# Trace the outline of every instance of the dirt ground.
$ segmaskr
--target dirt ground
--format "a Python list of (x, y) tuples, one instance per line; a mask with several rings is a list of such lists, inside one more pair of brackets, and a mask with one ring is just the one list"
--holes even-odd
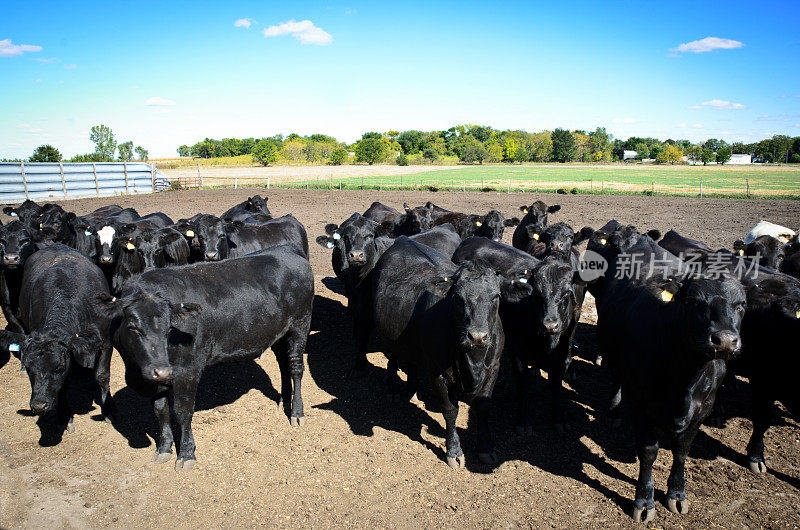
[[(541, 380), (534, 391), (535, 433), (525, 438), (513, 428), (514, 394), (507, 367), (503, 368), (496, 390), (492, 425), (500, 464), (493, 468), (479, 463), (465, 405), (458, 418), (468, 468), (457, 473), (445, 465), (442, 415), (415, 403), (389, 404), (384, 398), (385, 359), (379, 350), (369, 354), (372, 369), (363, 381), (347, 378), (352, 351), (351, 328), (330, 264), (330, 252), (313, 243), (327, 222), (339, 222), (377, 199), (396, 207), (431, 200), (444, 207), (477, 213), (496, 208), (508, 216), (519, 215), (519, 206), (539, 198), (563, 207), (552, 219), (597, 228), (611, 218), (664, 232), (671, 228), (715, 246), (729, 245), (762, 218), (798, 228), (800, 202), (764, 202), (616, 196), (536, 196), (491, 193), (363, 192), (269, 190), (269, 205), (274, 214), (293, 213), (308, 229), (317, 291), (303, 387), (307, 424), (295, 429), (276, 408), (280, 372), (269, 350), (260, 360), (212, 367), (203, 374), (193, 423), (199, 464), (191, 473), (176, 475), (171, 464), (151, 464), (155, 419), (149, 402), (125, 387), (122, 363), (116, 354), (112, 364), (112, 390), (121, 414), (116, 426), (97, 420), (98, 408), (87, 403), (91, 383), (74, 383), (70, 399), (77, 410), (74, 435), (45, 436), (28, 410), (30, 383), (18, 375), (19, 362), (12, 357), (0, 372), (0, 527), (298, 527), (582, 527), (635, 527), (629, 516), (637, 470), (629, 428), (611, 431), (604, 414), (610, 395), (609, 375), (589, 362), (595, 351), (593, 302), (587, 301), (576, 341), (576, 383), (567, 389), (572, 432), (558, 436), (548, 424), (549, 397)], [(797, 421), (786, 416), (767, 435), (768, 474), (757, 476), (742, 466), (750, 428), (746, 384), (732, 393), (727, 409), (732, 415), (724, 429), (704, 427), (695, 442), (687, 467), (687, 490), (692, 510), (686, 516), (671, 515), (663, 504), (671, 456), (662, 450), (656, 464), (657, 515), (652, 527), (797, 527), (800, 523), (800, 443)], [(81, 214), (108, 203), (136, 207), (142, 214), (161, 210), (176, 219), (199, 212), (218, 213), (260, 189), (167, 192), (150, 196), (72, 201), (64, 206)]]

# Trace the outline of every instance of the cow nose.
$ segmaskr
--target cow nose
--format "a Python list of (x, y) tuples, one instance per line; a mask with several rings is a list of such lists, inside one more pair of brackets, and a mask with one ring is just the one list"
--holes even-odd
[(155, 381), (167, 381), (171, 378), (173, 370), (171, 367), (155, 367), (153, 370), (153, 374), (152, 376)]
[(484, 345), (486, 342), (488, 336), (488, 332), (484, 331), (472, 330), (467, 333), (473, 345)]
[(207, 261), (216, 261), (218, 258), (218, 252), (206, 252), (205, 256)]
[(560, 327), (559, 322), (555, 320), (544, 320), (543, 323), (544, 328), (547, 333), (557, 333)]
[(364, 251), (350, 251), (348, 255), (350, 263), (351, 262), (364, 262), (365, 260), (365, 255)]
[(19, 254), (8, 254), (8, 253), (4, 255), (4, 263), (7, 265), (14, 265), (19, 264), (20, 260), (20, 258)]
[(112, 257), (109, 255), (101, 255), (99, 259), (100, 263), (105, 264), (110, 264), (112, 261)]
[(710, 337), (711, 344), (717, 352), (733, 353), (739, 349), (740, 340), (738, 335), (730, 331), (714, 332)]
[(562, 242), (555, 242), (552, 244), (552, 248), (555, 250), (560, 252), (564, 250), (564, 243)]
[(30, 405), (31, 409), (34, 413), (41, 414), (45, 413), (48, 408), (48, 403), (43, 401), (31, 401)]

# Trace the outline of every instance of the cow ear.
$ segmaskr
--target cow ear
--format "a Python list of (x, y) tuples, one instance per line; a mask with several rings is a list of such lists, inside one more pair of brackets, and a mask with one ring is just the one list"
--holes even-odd
[(4, 357), (6, 353), (10, 353), (16, 357), (21, 358), (23, 342), (26, 336), (21, 333), (17, 333), (4, 330), (0, 330), (0, 360)]
[(3, 208), (3, 212), (8, 215), (13, 215), (11, 214), (17, 213), (15, 209), (12, 207), (11, 207), (8, 206)]
[(515, 273), (504, 278), (501, 285), (501, 296), (504, 301), (512, 303), (518, 302), (529, 296), (533, 293), (533, 286), (530, 280), (533, 272), (529, 269)]
[(658, 278), (650, 285), (654, 295), (664, 303), (671, 303), (682, 286), (682, 282), (679, 278), (669, 277), (667, 278)]
[(96, 305), (100, 313), (109, 318), (113, 318), (122, 315), (122, 305), (119, 299), (107, 293), (100, 293), (95, 296)]
[(95, 330), (84, 330), (70, 338), (68, 345), (69, 350), (76, 362), (85, 368), (94, 368), (99, 351), (103, 345), (103, 340), (99, 333)]
[(539, 228), (535, 225), (531, 224), (526, 226), (526, 230), (530, 238), (538, 241), (540, 238)]
[(521, 205), (519, 209), (523, 214), (527, 214), (529, 210), (529, 207), (526, 205)]
[(162, 237), (160, 242), (171, 262), (180, 265), (187, 263), (190, 255), (190, 251), (185, 239), (180, 233), (170, 233), (163, 237)]
[(560, 210), (562, 206), (558, 205), (552, 205), (547, 208), (547, 212), (550, 213), (554, 213)]
[(452, 277), (448, 276), (436, 276), (432, 281), (430, 286), (429, 291), (434, 294), (441, 297), (445, 297), (449, 292), (453, 285), (453, 281)]
[(330, 223), (325, 225), (325, 233), (329, 236), (333, 236), (333, 235), (339, 228), (338, 224)]
[(172, 304), (171, 309), (172, 321), (175, 322), (182, 321), (190, 317), (198, 315), (202, 310), (200, 304), (190, 303), (181, 303), (179, 304)]
[(375, 237), (385, 236), (386, 235), (391, 234), (394, 228), (394, 225), (392, 221), (384, 221), (377, 227), (375, 233)]
[(573, 238), (573, 244), (578, 244), (592, 237), (595, 232), (591, 227), (587, 226), (581, 229)]
[(739, 251), (744, 251), (745, 247), (743, 240), (736, 240), (733, 244), (733, 250), (738, 252)]
[(512, 217), (511, 219), (506, 219), (504, 222), (504, 226), (509, 227), (515, 226), (519, 225), (520, 221), (520, 219), (516, 217)]
[(328, 236), (319, 236), (316, 238), (316, 242), (321, 246), (329, 249), (334, 247), (335, 245), (333, 238)]
[(646, 232), (646, 235), (650, 237), (655, 241), (658, 241), (661, 237), (661, 232), (658, 230), (654, 229)]

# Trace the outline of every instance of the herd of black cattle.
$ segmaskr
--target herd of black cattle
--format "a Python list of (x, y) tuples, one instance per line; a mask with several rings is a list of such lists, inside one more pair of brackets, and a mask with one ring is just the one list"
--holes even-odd
[[(482, 462), (497, 463), (488, 422), (491, 398), (504, 350), (511, 359), (518, 397), (517, 428), (523, 435), (533, 432), (528, 388), (536, 368), (546, 371), (552, 396), (551, 413), (555, 428), (564, 433), (562, 382), (568, 374), (573, 339), (587, 290), (596, 298), (599, 362), (608, 368), (613, 384), (610, 415), (616, 426), (624, 409), (633, 426), (640, 467), (633, 510), (636, 521), (650, 521), (655, 513), (652, 468), (661, 440), (668, 440), (674, 457), (667, 488), (667, 507), (675, 513), (687, 513), (684, 465), (693, 438), (712, 411), (718, 390), (735, 373), (748, 377), (753, 403), (753, 431), (747, 450), (751, 470), (765, 472), (764, 435), (771, 422), (775, 400), (797, 412), (795, 343), (800, 327), (800, 250), (797, 235), (764, 235), (734, 244), (735, 252), (714, 249), (670, 231), (663, 237), (612, 221), (596, 231), (588, 226), (576, 232), (565, 223), (550, 224), (547, 217), (561, 208), (538, 201), (522, 207), (523, 219), (506, 219), (495, 209), (485, 216), (451, 212), (430, 203), (401, 212), (377, 202), (338, 225), (329, 223), (317, 243), (332, 250), (332, 267), (344, 286), (353, 323), (355, 345), (354, 374), (365, 372), (369, 337), (376, 331), (388, 360), (388, 393), (393, 402), (414, 395), (423, 383), (438, 400), (446, 422), (446, 463), (457, 470), (466, 464), (455, 425), (460, 401), (471, 404), (476, 418), (477, 453)], [(154, 462), (170, 460), (173, 442), (169, 400), (180, 427), (175, 470), (191, 470), (196, 460), (191, 424), (198, 381), (205, 365), (258, 357), (271, 346), (281, 371), (281, 402), (294, 426), (303, 424), (301, 385), (304, 352), (311, 322), (314, 286), (305, 227), (291, 215), (273, 219), (264, 199), (256, 195), (218, 216), (202, 214), (175, 222), (161, 212), (140, 217), (134, 209), (108, 206), (80, 217), (53, 204), (26, 203), (3, 210), (18, 219), (0, 227), (0, 300), (8, 326), (0, 335), (0, 347), (18, 357), (31, 382), (30, 408), (69, 432), (74, 429), (66, 395), (66, 379), (74, 368), (94, 371), (102, 414), (113, 423), (116, 412), (109, 386), (112, 347), (121, 353), (127, 385), (152, 398), (159, 429)], [(504, 227), (516, 226), (512, 247), (501, 243)], [(581, 259), (576, 246), (585, 241), (588, 249)], [(397, 373), (401, 367), (408, 377), (405, 388)], [(587, 255), (599, 266), (587, 271)]]

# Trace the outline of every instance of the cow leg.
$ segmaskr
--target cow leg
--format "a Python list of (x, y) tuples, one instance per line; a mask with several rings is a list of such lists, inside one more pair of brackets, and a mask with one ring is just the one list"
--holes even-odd
[(309, 323), (305, 323), (292, 328), (273, 347), (281, 369), (281, 382), (282, 392), (281, 401), (286, 402), (291, 402), (290, 413), (290, 425), (295, 426), (301, 426), (305, 423), (301, 387), (301, 383), (304, 370), (303, 356), (308, 335)]
[(454, 469), (463, 469), (465, 466), (465, 460), (456, 428), (456, 422), (459, 408), (458, 401), (451, 396), (446, 382), (442, 376), (437, 376), (433, 382), (433, 389), (440, 401), (442, 408), (446, 426), (446, 460), (448, 465)]
[(192, 470), (196, 462), (195, 447), (191, 424), (194, 410), (195, 399), (200, 373), (186, 373), (173, 378), (173, 397), (175, 414), (181, 431), (180, 446), (178, 450), (178, 457), (175, 464), (175, 471), (179, 472)]
[(100, 401), (101, 411), (106, 420), (113, 423), (117, 410), (110, 391), (110, 368), (112, 352), (112, 346), (103, 347), (95, 367), (95, 379), (100, 388)]
[(66, 433), (74, 433), (75, 429), (73, 421), (73, 412), (69, 404), (67, 397), (67, 382), (65, 382), (58, 394), (56, 408), (56, 418), (59, 426), (64, 425)]
[[(649, 522), (655, 517), (654, 489), (652, 477), (652, 468), (658, 454), (658, 443), (657, 439), (650, 429), (638, 424), (636, 428), (636, 449), (639, 462), (639, 473), (632, 516), (636, 522)], [(641, 423), (640, 419), (637, 423)]]
[(525, 362), (522, 361), (519, 356), (515, 355), (513, 357), (515, 380), (518, 398), (516, 428), (519, 434), (533, 435), (532, 419), (530, 413), (531, 371)]
[(615, 370), (611, 370), (612, 386), (612, 396), (609, 411), (609, 418), (611, 422), (611, 428), (614, 429), (621, 427), (622, 423), (622, 389), (619, 377)]
[(668, 509), (673, 513), (687, 514), (689, 509), (689, 503), (685, 493), (685, 462), (693, 440), (697, 432), (697, 428), (690, 428), (688, 431), (673, 439), (672, 446), (673, 462), (670, 474), (668, 479), (667, 502)]
[(152, 460), (156, 463), (162, 463), (167, 461), (171, 458), (173, 441), (173, 433), (170, 421), (169, 397), (168, 390), (154, 396), (152, 400), (154, 410), (158, 424), (158, 438), (156, 451)]
[(357, 318), (354, 324), (354, 336), (356, 348), (353, 367), (352, 371), (352, 375), (359, 377), (366, 375), (367, 365), (368, 367), (367, 355), (367, 351), (370, 333), (370, 328), (367, 326)]
[(410, 400), (413, 401), (417, 400), (417, 393), (419, 389), (419, 380), (418, 369), (416, 365), (412, 363), (407, 363), (406, 371), (407, 375), (407, 385), (409, 390), (410, 396)]
[(391, 402), (400, 402), (401, 398), (401, 389), (402, 383), (398, 375), (398, 359), (394, 356), (389, 356), (387, 364), (387, 399)]
[(764, 395), (763, 391), (753, 385), (753, 431), (747, 446), (748, 466), (751, 471), (757, 473), (764, 473), (767, 469), (765, 462), (764, 449), (764, 435), (770, 426), (773, 409), (773, 401)]
[(548, 377), (548, 385), (550, 389), (552, 402), (551, 407), (551, 418), (556, 431), (562, 434), (569, 428), (565, 423), (562, 403), (563, 387), (563, 378), (566, 370), (569, 364), (568, 355), (566, 358), (562, 356), (557, 356), (549, 370)]

